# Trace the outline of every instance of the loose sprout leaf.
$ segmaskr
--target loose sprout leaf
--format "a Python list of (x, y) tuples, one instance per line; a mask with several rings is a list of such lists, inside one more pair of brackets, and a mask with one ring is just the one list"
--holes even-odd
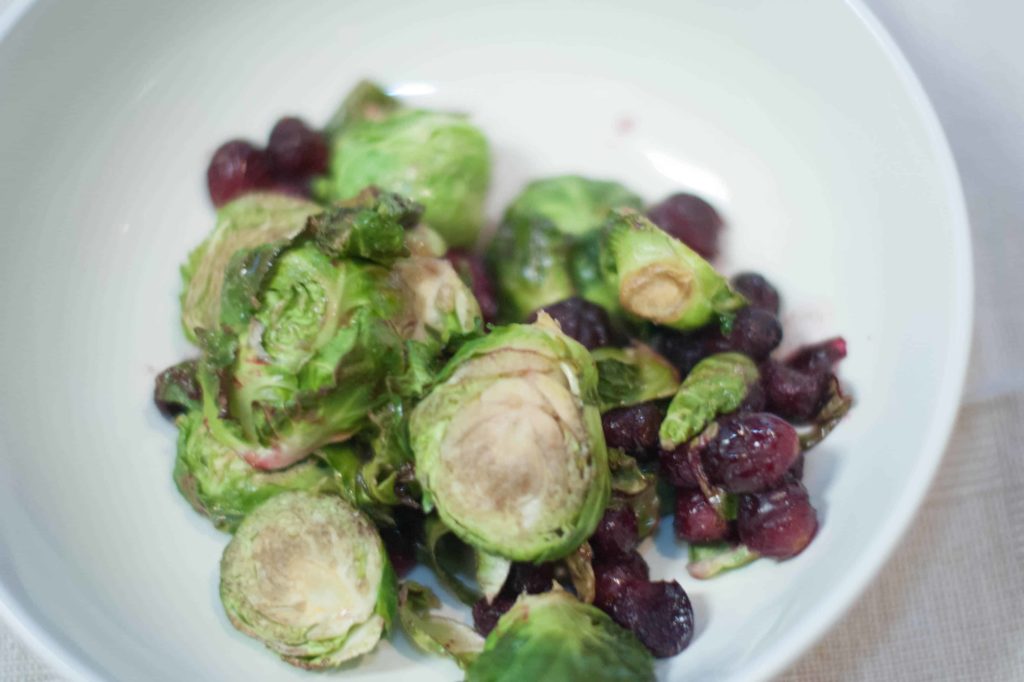
[(486, 640), (483, 651), (466, 670), (466, 682), (519, 682), (525, 680), (586, 680), (590, 682), (646, 682), (655, 680), (652, 656), (632, 633), (616, 624), (608, 615), (561, 590), (557, 590), (538, 595), (523, 595), (499, 621)]
[(237, 251), (231, 258), (225, 270), (221, 297), (220, 322), (222, 326), (237, 334), (247, 327), (253, 315), (260, 307), (259, 296), (280, 254), (288, 246), (288, 242), (281, 240)]
[(359, 258), (386, 265), (401, 257), (409, 255), (405, 239), (406, 229), (415, 225), (424, 211), (422, 206), (396, 194), (368, 188), (353, 198), (330, 207), (309, 219), (307, 233), (325, 252), (336, 258)]
[(399, 620), (405, 633), (418, 648), (426, 653), (451, 657), (462, 668), (469, 666), (483, 648), (485, 639), (467, 625), (430, 612), (440, 607), (440, 601), (429, 588), (414, 582), (406, 581), (399, 587), (398, 612)]
[(632, 509), (637, 520), (638, 534), (641, 539), (653, 533), (662, 515), (658, 487), (658, 477), (653, 473), (646, 473), (639, 468), (635, 459), (617, 448), (609, 448), (609, 462), (612, 478), (612, 494), (611, 506), (620, 507), (628, 507)]
[(553, 223), (560, 232), (574, 236), (581, 236), (600, 227), (612, 209), (624, 208), (643, 209), (643, 200), (638, 195), (617, 182), (592, 179), (574, 175), (564, 175), (536, 180), (528, 184), (507, 208), (510, 214), (542, 216)]
[(342, 102), (325, 127), (325, 133), (331, 136), (335, 136), (354, 124), (367, 120), (374, 121), (382, 120), (402, 106), (400, 101), (390, 95), (379, 85), (370, 81), (365, 80), (358, 83), (348, 94)]
[(602, 269), (609, 282), (613, 282), (618, 292), (619, 302), (626, 311), (638, 318), (682, 330), (696, 329), (709, 323), (717, 316), (728, 314), (746, 305), (745, 299), (731, 289), (727, 280), (693, 250), (666, 233), (634, 210), (614, 210), (605, 227), (604, 243), (601, 258)]
[(570, 297), (575, 293), (567, 261), (571, 239), (560, 232), (550, 220), (540, 215), (507, 213), (487, 251), (487, 263), (494, 276), (502, 314), (508, 321), (521, 322), (533, 311)]
[(696, 436), (718, 415), (733, 411), (739, 407), (752, 384), (758, 380), (759, 375), (756, 365), (747, 356), (737, 353), (720, 353), (701, 360), (691, 371), (670, 403), (659, 433), (662, 449), (670, 450)]
[(476, 575), (477, 583), (489, 603), (498, 595), (504, 585), (512, 566), (512, 562), (506, 558), (488, 553), (477, 549), (475, 553), (476, 565)]
[(635, 459), (627, 454), (620, 448), (608, 448), (608, 456), (611, 475), (611, 487), (613, 492), (629, 495), (634, 495), (644, 491), (656, 476), (644, 473), (639, 467)]
[(852, 398), (844, 394), (837, 378), (833, 375), (830, 379), (826, 398), (824, 404), (814, 419), (813, 427), (800, 435), (801, 449), (806, 452), (820, 443), (839, 424), (849, 411), (853, 403)]
[(597, 364), (599, 379), (598, 388), (602, 412), (618, 407), (633, 405), (674, 396), (680, 386), (678, 370), (650, 347), (636, 342), (632, 347), (623, 349), (617, 348), (600, 348), (591, 352)]
[(596, 581), (593, 566), (593, 552), (588, 542), (584, 542), (577, 550), (565, 558), (564, 562), (569, 575), (577, 598), (581, 601), (588, 604), (593, 603), (595, 597)]
[(604, 237), (601, 231), (594, 231), (578, 239), (572, 244), (569, 259), (570, 275), (577, 294), (585, 299), (602, 307), (614, 318), (620, 317), (621, 309), (619, 303), (617, 286), (602, 268), (601, 255)]
[(471, 605), (478, 601), (482, 595), (459, 576), (466, 564), (467, 548), (436, 515), (427, 517), (425, 525), (425, 544), (423, 561), (432, 569), (443, 586), (466, 605)]
[(723, 542), (702, 544), (691, 544), (689, 550), (689, 562), (686, 568), (692, 577), (700, 579), (709, 579), (725, 571), (736, 569), (746, 565), (757, 559), (759, 555), (742, 544), (734, 545)]

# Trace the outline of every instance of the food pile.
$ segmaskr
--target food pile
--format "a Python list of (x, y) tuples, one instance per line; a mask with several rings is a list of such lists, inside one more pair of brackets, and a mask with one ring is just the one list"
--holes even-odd
[[(694, 633), (694, 612), (680, 583), (652, 576), (638, 547), (668, 516), (690, 552), (689, 574), (704, 579), (762, 558), (789, 559), (807, 548), (818, 528), (817, 514), (801, 481), (805, 454), (836, 425), (851, 406), (833, 370), (847, 352), (841, 338), (804, 347), (785, 359), (771, 356), (782, 339), (779, 292), (762, 276), (748, 272), (728, 279), (713, 267), (723, 223), (712, 206), (691, 194), (676, 194), (653, 206), (620, 183), (569, 175), (535, 180), (511, 202), (489, 244), (478, 244), (491, 163), (487, 139), (465, 116), (408, 108), (372, 83), (361, 83), (321, 132), (292, 117), (276, 124), (265, 149), (237, 139), (218, 148), (207, 171), (208, 188), (218, 213), (213, 229), (182, 266), (181, 320), (198, 354), (158, 375), (155, 402), (179, 429), (174, 481), (193, 508), (231, 535), (221, 562), (221, 598), (230, 622), (296, 667), (330, 669), (369, 652), (399, 625), (420, 649), (455, 659), (469, 680), (653, 680), (653, 660), (682, 652)], [(473, 625), (440, 615), (438, 595), (405, 577), (421, 563), (451, 595), (471, 608)]]

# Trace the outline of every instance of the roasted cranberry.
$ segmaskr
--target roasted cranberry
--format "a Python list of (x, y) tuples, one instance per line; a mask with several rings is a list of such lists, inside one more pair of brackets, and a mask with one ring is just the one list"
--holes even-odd
[(207, 172), (208, 190), (214, 205), (218, 207), (247, 192), (268, 188), (272, 183), (272, 175), (270, 163), (265, 152), (242, 140), (234, 140), (224, 144), (216, 150), (210, 162)]
[(649, 577), (649, 567), (639, 552), (634, 551), (611, 561), (596, 561), (593, 566), (595, 575), (595, 605), (604, 610), (608, 610), (614, 601), (618, 597), (625, 585), (634, 582), (648, 581)]
[(311, 198), (312, 194), (311, 187), (308, 179), (286, 180), (278, 179), (267, 189), (269, 191), (298, 198)]
[(820, 374), (828, 374), (836, 363), (846, 357), (847, 349), (845, 340), (841, 337), (836, 337), (819, 343), (803, 346), (787, 359), (785, 364), (790, 367), (799, 371)]
[(310, 128), (300, 119), (293, 117), (287, 117), (279, 120), (273, 128), (269, 138), (267, 153), (275, 175), (287, 178), (299, 178), (327, 172), (328, 146), (326, 140), (322, 134)]
[(543, 311), (559, 322), (563, 332), (578, 341), (589, 350), (601, 347), (616, 345), (622, 341), (613, 328), (607, 312), (600, 306), (580, 297), (572, 297), (532, 312), (529, 318), (530, 322), (536, 321), (539, 312)]
[(737, 522), (740, 538), (750, 549), (765, 556), (783, 559), (797, 555), (812, 541), (818, 527), (817, 514), (802, 483), (792, 477), (787, 476), (779, 487), (770, 491), (741, 496)]
[(701, 450), (702, 462), (710, 480), (729, 492), (738, 493), (756, 492), (770, 488), (779, 481), (796, 460), (800, 453), (799, 435), (791, 425), (774, 414), (766, 413), (735, 414), (720, 419), (718, 433)]
[(740, 310), (736, 315), (729, 333), (709, 340), (709, 350), (716, 352), (733, 351), (743, 353), (758, 361), (765, 359), (782, 341), (782, 328), (776, 317), (771, 313), (758, 308), (747, 307)]
[(620, 508), (610, 508), (606, 510), (594, 533), (590, 539), (590, 544), (596, 556), (603, 560), (611, 560), (628, 554), (635, 550), (639, 542), (637, 519), (633, 511), (629, 506)]
[(172, 419), (186, 412), (189, 408), (202, 400), (202, 391), (196, 374), (198, 367), (198, 360), (188, 360), (166, 369), (157, 376), (154, 389), (154, 402), (164, 416)]
[(679, 193), (670, 196), (646, 212), (650, 220), (662, 229), (691, 248), (705, 258), (712, 258), (717, 255), (719, 233), (723, 224), (722, 219), (712, 206), (698, 196), (685, 193)]
[(780, 309), (780, 298), (778, 292), (774, 286), (760, 274), (751, 272), (745, 272), (732, 277), (732, 286), (747, 299), (751, 307), (758, 308), (777, 315)]
[(448, 251), (445, 257), (449, 260), (460, 277), (471, 289), (480, 307), (484, 322), (493, 323), (497, 320), (498, 312), (498, 304), (496, 294), (482, 257), (478, 254), (458, 250)]
[(626, 584), (610, 606), (609, 613), (615, 621), (632, 632), (656, 657), (665, 658), (675, 655), (685, 649), (692, 639), (694, 624), (693, 610), (687, 595), (677, 581), (644, 582)]
[(699, 488), (699, 481), (690, 464), (688, 457), (688, 445), (684, 443), (671, 450), (661, 450), (660, 455), (660, 464), (661, 470), (667, 481), (676, 487), (687, 490)]
[(515, 562), (512, 566), (502, 591), (503, 596), (514, 597), (522, 593), (537, 594), (551, 590), (554, 577), (554, 568), (552, 564), (548, 563), (538, 565), (527, 563)]
[(753, 412), (761, 412), (765, 410), (766, 406), (766, 396), (764, 388), (760, 381), (756, 381), (752, 385), (748, 386), (747, 392), (737, 411), (742, 413)]
[(602, 415), (602, 423), (605, 439), (608, 447), (620, 448), (630, 455), (642, 461), (650, 460), (657, 451), (659, 443), (659, 429), (664, 417), (664, 409), (656, 403), (649, 402), (610, 410)]
[(400, 577), (407, 575), (416, 565), (416, 548), (418, 540), (422, 532), (423, 515), (415, 510), (403, 507), (395, 507), (393, 511), (395, 526), (383, 526), (379, 531), (395, 573)]
[(706, 340), (707, 332), (696, 332), (684, 333), (666, 329), (658, 329), (652, 335), (650, 341), (653, 348), (657, 351), (679, 370), (682, 376), (686, 376), (696, 364), (710, 353)]
[(814, 372), (803, 372), (770, 359), (761, 366), (762, 380), (766, 396), (767, 409), (791, 421), (800, 423), (812, 420), (820, 406), (828, 386), (828, 375)]
[(497, 623), (501, 616), (509, 610), (513, 605), (516, 599), (501, 596), (497, 596), (492, 602), (488, 603), (486, 598), (482, 598), (473, 605), (472, 612), (474, 624), (474, 629), (480, 634), (485, 636), (490, 633)]
[(724, 539), (728, 535), (729, 529), (728, 523), (708, 501), (700, 490), (681, 490), (677, 493), (674, 519), (676, 536), (680, 539), (695, 543), (716, 541)]
[(802, 451), (788, 471), (788, 475), (791, 476), (797, 480), (801, 480), (803, 479), (805, 464), (805, 456)]

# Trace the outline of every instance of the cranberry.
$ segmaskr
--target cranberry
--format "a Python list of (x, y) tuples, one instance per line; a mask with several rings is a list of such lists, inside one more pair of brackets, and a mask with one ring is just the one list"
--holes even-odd
[(288, 178), (300, 178), (327, 172), (328, 144), (323, 135), (307, 126), (302, 120), (294, 117), (287, 117), (279, 120), (275, 125), (269, 137), (267, 153), (274, 172), (278, 176)]
[(780, 323), (772, 313), (758, 308), (747, 307), (740, 310), (736, 315), (729, 333), (725, 335), (719, 334), (717, 338), (713, 338), (708, 341), (709, 348), (715, 352), (733, 351), (743, 353), (758, 361), (765, 359), (781, 343), (783, 331)]
[(626, 585), (634, 582), (645, 581), (649, 580), (649, 567), (639, 552), (634, 551), (611, 561), (599, 561), (593, 564), (595, 576), (595, 605), (602, 609), (607, 611)]
[(751, 307), (758, 308), (773, 314), (778, 315), (780, 308), (780, 298), (777, 289), (761, 275), (753, 272), (745, 272), (732, 277), (732, 286), (747, 299)]
[(502, 590), (502, 595), (513, 598), (523, 593), (538, 594), (551, 590), (554, 577), (554, 568), (552, 564), (548, 563), (538, 565), (534, 564), (515, 562), (512, 566)]
[(545, 312), (558, 321), (564, 333), (578, 341), (589, 350), (602, 347), (616, 345), (622, 341), (613, 328), (608, 314), (601, 306), (580, 297), (571, 297), (533, 312), (527, 321), (535, 322), (540, 311)]
[(656, 403), (650, 402), (610, 410), (602, 415), (602, 425), (607, 447), (620, 448), (630, 455), (642, 461), (649, 460), (657, 451), (659, 443), (659, 429), (664, 417), (664, 409)]
[(797, 480), (801, 480), (803, 479), (805, 464), (805, 456), (802, 451), (788, 471), (788, 475), (791, 476)]
[(684, 443), (671, 450), (661, 450), (660, 455), (660, 468), (667, 481), (674, 486), (685, 490), (698, 489), (699, 481), (690, 464), (688, 457), (688, 445)]
[(395, 521), (395, 526), (385, 526), (380, 529), (380, 534), (395, 573), (400, 577), (407, 575), (416, 565), (416, 552), (417, 542), (422, 532), (423, 516), (418, 512), (409, 508), (395, 507), (393, 513)]
[(595, 555), (601, 559), (609, 560), (626, 555), (634, 551), (639, 543), (638, 525), (634, 511), (629, 507), (611, 508), (606, 510), (594, 533), (589, 540)]
[(836, 363), (847, 356), (847, 346), (845, 340), (841, 337), (836, 337), (819, 343), (803, 346), (787, 359), (785, 364), (794, 369), (805, 372), (819, 374), (828, 374)]
[(680, 490), (677, 495), (674, 519), (676, 536), (680, 539), (696, 543), (717, 541), (726, 538), (729, 533), (729, 524), (707, 500), (700, 490)]
[(196, 375), (198, 364), (198, 360), (188, 360), (166, 369), (157, 376), (154, 389), (154, 401), (160, 412), (166, 417), (172, 419), (188, 411), (189, 407), (198, 403), (202, 400), (202, 391)]
[(459, 250), (448, 251), (445, 256), (465, 283), (470, 287), (480, 307), (484, 322), (494, 323), (498, 316), (498, 302), (495, 290), (484, 263), (483, 259), (480, 255)]
[(652, 347), (664, 357), (679, 370), (682, 376), (686, 376), (699, 361), (710, 354), (706, 340), (707, 333), (701, 332), (695, 332), (685, 333), (667, 329), (657, 329), (650, 339)]
[(215, 151), (207, 170), (207, 178), (209, 194), (215, 206), (220, 206), (245, 193), (267, 188), (273, 183), (270, 163), (265, 152), (242, 140), (234, 140), (224, 144)]
[(615, 621), (632, 632), (656, 657), (663, 658), (674, 656), (686, 648), (692, 639), (694, 624), (693, 610), (687, 595), (677, 581), (660, 581), (656, 582), (636, 581), (626, 584), (610, 606), (609, 613)]
[(816, 414), (825, 395), (828, 385), (828, 375), (814, 372), (803, 372), (770, 359), (761, 366), (762, 379), (766, 395), (768, 410), (789, 420), (800, 423), (812, 420)]
[(740, 493), (756, 492), (767, 489), (779, 481), (796, 460), (800, 452), (799, 435), (789, 423), (775, 415), (767, 413), (738, 414), (720, 419), (718, 433), (701, 451), (704, 467), (711, 481), (722, 486), (727, 492)]
[(495, 626), (502, 615), (512, 608), (515, 598), (499, 596), (489, 603), (483, 597), (475, 603), (472, 609), (474, 628), (478, 633), (484, 636), (488, 635)]
[(298, 198), (308, 199), (312, 197), (312, 190), (308, 179), (288, 180), (278, 179), (269, 187), (269, 191)]
[(659, 227), (691, 248), (705, 258), (712, 258), (717, 255), (719, 233), (723, 225), (723, 221), (713, 207), (701, 198), (687, 193), (673, 194), (647, 211), (648, 218)]
[(737, 522), (740, 538), (750, 549), (762, 555), (782, 559), (797, 555), (812, 541), (818, 527), (817, 514), (802, 483), (791, 477), (786, 477), (780, 486), (770, 491), (741, 496)]

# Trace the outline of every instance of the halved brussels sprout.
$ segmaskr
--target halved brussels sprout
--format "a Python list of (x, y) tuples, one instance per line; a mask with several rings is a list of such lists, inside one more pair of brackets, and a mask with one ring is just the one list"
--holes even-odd
[(394, 621), (397, 597), (397, 583), (380, 538), (372, 522), (339, 497), (290, 492), (271, 498), (246, 517), (224, 552), (221, 564), (220, 596), (227, 615), (236, 628), (263, 643), (290, 664), (309, 669), (332, 668), (372, 650)]
[(321, 491), (334, 489), (332, 470), (317, 458), (306, 459), (280, 471), (266, 472), (255, 469), (230, 448), (217, 440), (210, 431), (201, 413), (191, 412), (179, 418), (177, 424), (179, 430), (174, 479), (180, 492), (199, 513), (209, 517), (217, 529), (232, 532), (247, 514), (271, 497), (290, 490)]
[(525, 680), (586, 680), (592, 682), (639, 682), (655, 680), (652, 656), (632, 633), (616, 624), (610, 617), (595, 607), (582, 603), (564, 591), (556, 590), (538, 595), (522, 595), (508, 612), (503, 615), (485, 641), (484, 650), (466, 669), (466, 682), (519, 682)]
[(332, 151), (329, 175), (318, 189), (329, 200), (344, 199), (371, 185), (399, 193), (426, 205), (425, 221), (440, 233), (452, 247), (472, 245), (483, 223), (483, 205), (490, 178), (490, 155), (487, 140), (480, 131), (460, 115), (419, 110), (396, 109), (377, 117), (365, 117), (342, 126), (331, 136)]
[(679, 374), (675, 367), (651, 348), (641, 343), (636, 343), (630, 348), (601, 348), (591, 351), (597, 366), (599, 377), (598, 389), (602, 412), (618, 407), (627, 406), (674, 396), (679, 386)]
[(641, 197), (617, 182), (592, 179), (576, 175), (564, 175), (534, 181), (527, 185), (508, 208), (509, 215), (538, 215), (547, 218), (565, 235), (580, 236), (601, 226), (612, 209), (627, 208), (639, 210), (644, 206)]
[(332, 116), (325, 128), (326, 133), (333, 136), (341, 132), (346, 128), (365, 120), (381, 120), (394, 111), (402, 107), (401, 102), (387, 93), (382, 87), (375, 83), (365, 80), (358, 83), (348, 94)]
[(602, 267), (609, 281), (615, 283), (621, 307), (636, 317), (680, 330), (694, 329), (706, 325), (718, 315), (727, 315), (746, 305), (745, 298), (732, 290), (727, 280), (693, 250), (660, 229), (639, 213), (629, 210), (615, 210), (605, 227), (604, 247), (602, 253)]
[(482, 550), (514, 560), (540, 562), (561, 558), (576, 549), (594, 530), (607, 502), (610, 489), (608, 464), (597, 401), (597, 378), (593, 360), (580, 344), (563, 334), (551, 318), (542, 313), (536, 324), (497, 327), (489, 335), (466, 343), (442, 371), (434, 388), (411, 414), (410, 433), (426, 509), (436, 505), (440, 518), (464, 541)]
[(216, 224), (212, 232), (190, 255), (182, 270), (184, 286), (181, 295), (182, 323), (185, 334), (193, 342), (197, 341), (196, 329), (214, 330), (219, 326), (221, 311), (221, 292), (224, 281), (224, 274), (232, 257), (239, 251), (282, 240), (292, 239), (303, 231), (308, 217), (322, 210), (316, 203), (279, 194), (254, 193), (245, 195), (225, 205), (218, 210)]

